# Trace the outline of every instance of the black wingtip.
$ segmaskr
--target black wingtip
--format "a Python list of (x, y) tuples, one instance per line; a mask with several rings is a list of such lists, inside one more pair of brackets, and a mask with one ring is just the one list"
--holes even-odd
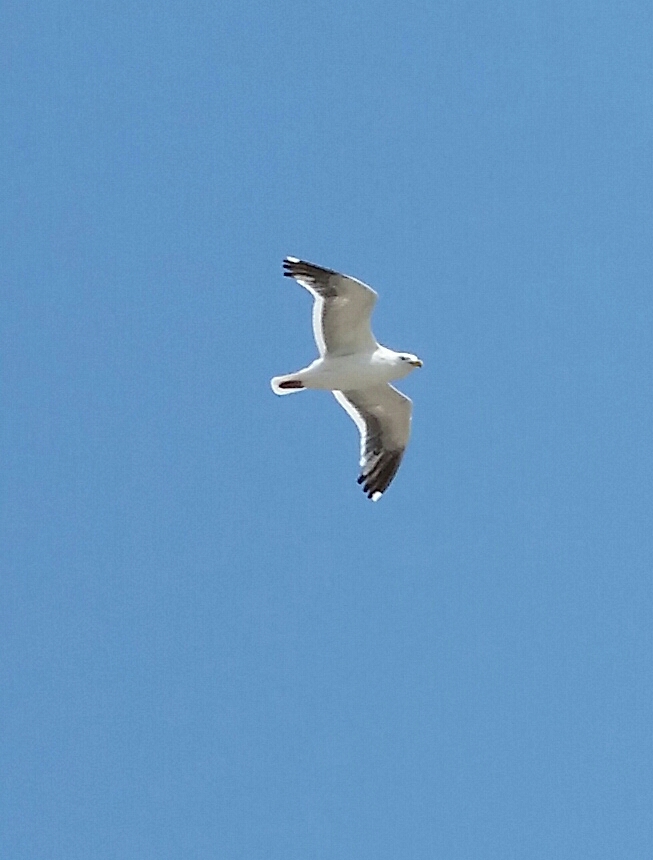
[(374, 500), (375, 495), (378, 499), (388, 488), (395, 477), (403, 456), (403, 450), (386, 452), (374, 465), (367, 474), (361, 474), (357, 481), (359, 485), (362, 484), (363, 491), (367, 494), (368, 498)]

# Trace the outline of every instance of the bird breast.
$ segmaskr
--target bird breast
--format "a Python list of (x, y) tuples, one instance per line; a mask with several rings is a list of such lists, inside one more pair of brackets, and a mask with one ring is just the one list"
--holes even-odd
[(331, 390), (356, 390), (382, 384), (406, 375), (406, 371), (411, 369), (398, 366), (384, 358), (378, 357), (374, 354), (332, 357), (327, 356), (317, 360), (302, 373), (302, 380), (307, 388), (311, 388)]

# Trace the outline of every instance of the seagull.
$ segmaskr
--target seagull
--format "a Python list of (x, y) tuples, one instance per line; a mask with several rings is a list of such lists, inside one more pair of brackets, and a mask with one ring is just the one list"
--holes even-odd
[(330, 390), (355, 423), (360, 433), (360, 474), (358, 482), (369, 499), (377, 501), (390, 485), (401, 463), (410, 433), (412, 401), (391, 385), (390, 381), (404, 377), (424, 363), (414, 354), (396, 352), (378, 344), (370, 329), (370, 318), (378, 295), (373, 289), (355, 278), (291, 257), (286, 257), (283, 263), (285, 276), (293, 278), (314, 296), (312, 321), (314, 335), (320, 356), (308, 366), (292, 374), (275, 377), (271, 380), (272, 391), (281, 396), (307, 389)]

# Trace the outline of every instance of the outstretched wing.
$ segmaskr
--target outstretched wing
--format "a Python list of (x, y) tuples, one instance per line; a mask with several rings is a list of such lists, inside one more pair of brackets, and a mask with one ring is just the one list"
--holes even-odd
[(377, 298), (376, 291), (356, 279), (288, 256), (284, 261), (284, 275), (294, 278), (312, 294), (315, 300), (313, 310), (313, 331), (320, 355), (347, 355), (355, 353), (373, 351), (378, 345), (370, 330), (370, 316)]
[(412, 401), (392, 386), (386, 384), (365, 389), (353, 391), (334, 391), (334, 396), (354, 421), (359, 429), (361, 440), (360, 467), (361, 471), (358, 481), (369, 498), (375, 501), (383, 494), (392, 481), (399, 467), (410, 436)]

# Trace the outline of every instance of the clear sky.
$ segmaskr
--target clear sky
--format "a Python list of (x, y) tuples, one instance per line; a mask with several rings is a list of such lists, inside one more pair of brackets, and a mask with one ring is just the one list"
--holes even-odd
[[(397, 860), (642, 860), (653, 855), (653, 595), (653, 105), (653, 15), (649, 0), (409, 2), (36, 2), (5, 2), (0, 16), (2, 409), (0, 855), (11, 860), (210, 860)], [(374, 505), (356, 487), (358, 441), (355, 427), (329, 394), (309, 392), (276, 399), (268, 378), (300, 368), (314, 357), (308, 294), (280, 273), (286, 253), (358, 276), (379, 291), (374, 333), (389, 347), (418, 353), (425, 365), (399, 385), (414, 401), (413, 436), (401, 469), (388, 493)]]

